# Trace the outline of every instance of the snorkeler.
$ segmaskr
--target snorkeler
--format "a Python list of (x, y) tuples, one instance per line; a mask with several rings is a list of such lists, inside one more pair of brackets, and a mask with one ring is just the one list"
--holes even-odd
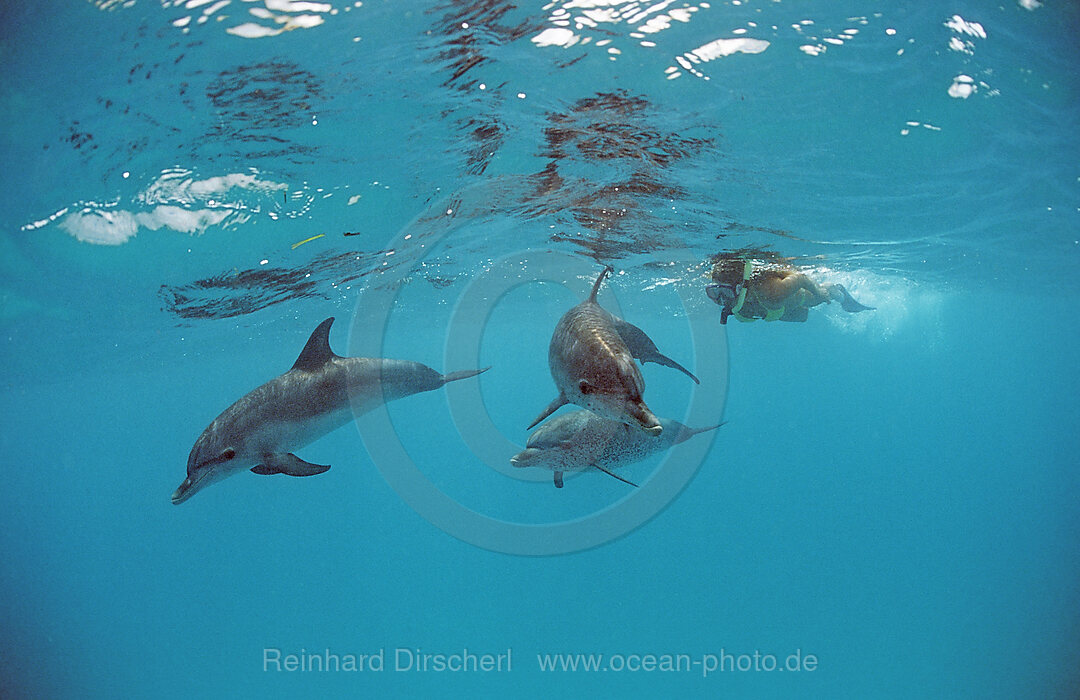
[(842, 285), (834, 284), (823, 287), (782, 261), (755, 265), (754, 261), (739, 255), (721, 254), (715, 261), (711, 274), (713, 282), (705, 288), (709, 298), (722, 307), (721, 323), (726, 324), (728, 317), (734, 315), (737, 320), (747, 322), (753, 320), (803, 322), (807, 321), (809, 308), (837, 300), (845, 311), (852, 313), (873, 309), (854, 300)]

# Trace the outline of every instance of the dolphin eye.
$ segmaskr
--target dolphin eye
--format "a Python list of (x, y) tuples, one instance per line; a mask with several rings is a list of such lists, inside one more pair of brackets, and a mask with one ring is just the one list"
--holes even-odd
[(592, 388), (588, 381), (584, 380), (581, 380), (578, 387), (581, 394), (585, 395), (589, 394), (592, 390)]
[(222, 453), (221, 458), (225, 461), (232, 460), (236, 454), (232, 448), (228, 448)]

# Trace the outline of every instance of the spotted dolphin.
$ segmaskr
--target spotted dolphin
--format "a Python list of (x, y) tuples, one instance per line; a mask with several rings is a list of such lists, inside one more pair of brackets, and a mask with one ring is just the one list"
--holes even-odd
[(720, 424), (694, 429), (670, 419), (659, 419), (664, 431), (658, 436), (653, 436), (618, 421), (601, 417), (590, 411), (581, 410), (561, 415), (540, 427), (530, 436), (525, 449), (509, 460), (514, 467), (538, 467), (553, 470), (555, 487), (562, 488), (564, 472), (578, 472), (594, 467), (621, 481), (637, 486), (631, 482), (613, 473), (614, 469), (645, 459), (685, 441), (697, 434), (717, 429)]
[(599, 275), (588, 298), (565, 313), (556, 325), (549, 346), (549, 367), (559, 393), (556, 397), (527, 428), (532, 428), (564, 405), (572, 403), (588, 409), (604, 417), (619, 421), (654, 435), (661, 434), (662, 424), (643, 401), (644, 380), (634, 358), (643, 362), (653, 362), (679, 370), (699, 384), (699, 379), (681, 365), (659, 352), (656, 346), (643, 330), (607, 312), (595, 301), (599, 288), (612, 269), (609, 265)]
[(402, 360), (337, 356), (329, 347), (329, 332), (334, 320), (332, 316), (322, 322), (314, 331), (291, 369), (243, 396), (214, 420), (197, 439), (188, 458), (186, 478), (171, 496), (172, 503), (179, 504), (207, 486), (246, 469), (260, 475), (285, 474), (292, 476), (308, 476), (326, 472), (331, 466), (312, 464), (291, 453), (384, 403), (422, 392), (435, 390), (447, 383), (475, 376), (489, 368), (461, 371), (443, 375), (423, 364)]

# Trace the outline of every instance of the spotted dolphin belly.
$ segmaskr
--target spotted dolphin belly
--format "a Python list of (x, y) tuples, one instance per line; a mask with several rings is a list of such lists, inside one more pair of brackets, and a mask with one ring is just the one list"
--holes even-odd
[(268, 420), (253, 432), (249, 439), (251, 444), (256, 450), (266, 453), (287, 453), (296, 451), (350, 422), (353, 418), (353, 413), (350, 407), (346, 407), (325, 412), (303, 420)]

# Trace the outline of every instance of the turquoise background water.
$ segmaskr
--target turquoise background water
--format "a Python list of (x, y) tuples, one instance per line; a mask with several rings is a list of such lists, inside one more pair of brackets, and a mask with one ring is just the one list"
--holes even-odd
[[(1080, 210), (1076, 5), (740, 2), (650, 5), (366, 2), (356, 5), (139, 2), (0, 7), (4, 166), (0, 252), (3, 486), (0, 490), (0, 692), (4, 697), (479, 696), (1076, 697), (1080, 688), (1080, 479), (1077, 475), (1077, 265)], [(525, 426), (554, 394), (544, 355), (551, 327), (589, 281), (582, 274), (535, 284), (539, 255), (573, 255), (591, 270), (610, 263), (620, 271), (600, 299), (651, 334), (666, 354), (693, 366), (720, 349), (689, 332), (688, 316), (715, 312), (703, 292), (707, 256), (748, 246), (776, 251), (825, 282), (840, 282), (877, 311), (848, 316), (833, 305), (812, 310), (807, 324), (728, 324), (728, 382), (708, 382), (726, 420), (694, 479), (657, 517), (625, 536), (587, 551), (546, 558), (492, 553), (450, 536), (410, 508), (386, 481), (352, 425), (299, 450), (302, 457), (334, 468), (308, 480), (240, 474), (172, 507), (189, 449), (205, 425), (239, 396), (289, 367), (318, 321), (337, 316), (331, 344), (341, 355), (376, 334), (388, 353), (445, 369), (449, 322), (466, 294), (508, 264), (524, 286), (490, 299), (477, 362), (494, 367), (478, 381), (487, 410), (502, 439), (524, 444)], [(484, 466), (455, 427), (445, 391), (392, 403), (393, 429), (431, 482), (476, 511), (520, 522), (556, 522), (619, 502), (629, 488), (596, 472), (567, 480), (566, 488), (510, 479)], [(794, 672), (541, 672), (538, 654), (793, 654), (816, 656), (817, 670)], [(394, 672), (397, 647), (440, 653), (513, 653), (509, 673)], [(264, 672), (264, 648), (290, 653), (386, 654), (383, 673)], [(662, 416), (682, 417), (692, 388), (678, 372), (646, 366), (647, 401)], [(365, 326), (367, 294), (401, 280), (403, 290), (386, 327)], [(653, 466), (625, 467), (645, 489)]]

